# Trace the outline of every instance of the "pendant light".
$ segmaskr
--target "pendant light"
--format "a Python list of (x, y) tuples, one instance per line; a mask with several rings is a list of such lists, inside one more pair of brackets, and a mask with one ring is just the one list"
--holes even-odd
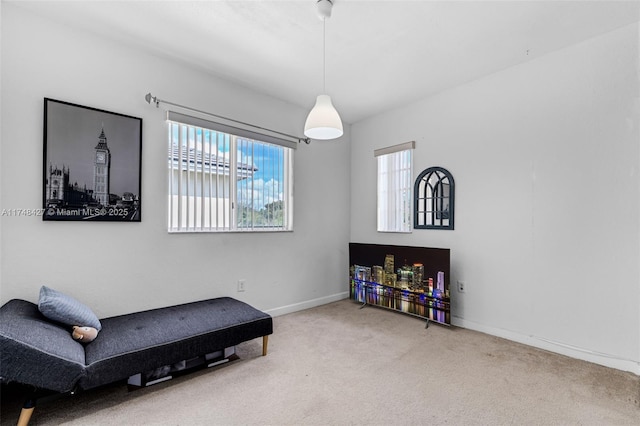
[(304, 131), (305, 136), (313, 139), (324, 140), (334, 139), (343, 135), (343, 126), (339, 115), (332, 103), (330, 96), (326, 94), (326, 20), (331, 16), (332, 4), (331, 0), (318, 0), (316, 4), (319, 18), (323, 21), (323, 91), (325, 94), (317, 95), (316, 104), (310, 112), (305, 122)]

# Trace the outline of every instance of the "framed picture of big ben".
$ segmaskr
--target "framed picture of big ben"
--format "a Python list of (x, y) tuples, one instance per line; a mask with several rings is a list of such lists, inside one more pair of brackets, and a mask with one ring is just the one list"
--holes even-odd
[(86, 221), (141, 222), (141, 164), (142, 142), (142, 119), (127, 115), (52, 99), (44, 98), (43, 204), (43, 221)]

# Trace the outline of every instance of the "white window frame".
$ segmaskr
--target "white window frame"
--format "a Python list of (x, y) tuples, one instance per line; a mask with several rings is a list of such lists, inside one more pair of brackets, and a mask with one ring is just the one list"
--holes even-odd
[[(215, 232), (280, 232), (293, 230), (293, 156), (297, 143), (279, 138), (175, 112), (167, 111), (168, 152), (168, 210), (167, 224), (169, 233)], [(256, 219), (254, 209), (241, 208), (242, 201), (253, 203), (254, 195), (256, 200), (283, 201), (282, 221), (276, 224), (260, 224)], [(254, 172), (271, 164), (275, 165), (282, 174), (284, 182), (274, 181), (267, 190), (258, 188), (252, 178)], [(258, 165), (256, 147), (271, 153), (276, 152), (278, 156), (265, 159)], [(238, 192), (238, 183), (245, 180), (251, 184), (244, 194)], [(252, 148), (251, 154), (248, 158), (241, 157), (248, 148)], [(238, 224), (238, 217), (249, 218)], [(249, 216), (241, 216), (245, 212)]]
[(377, 159), (377, 232), (411, 233), (413, 221), (412, 195), (413, 185), (413, 157), (412, 152), (415, 147), (415, 141), (413, 141), (375, 150), (374, 155)]

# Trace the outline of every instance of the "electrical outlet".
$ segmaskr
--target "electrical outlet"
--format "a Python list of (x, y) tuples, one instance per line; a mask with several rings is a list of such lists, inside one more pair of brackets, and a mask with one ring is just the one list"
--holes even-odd
[(465, 292), (465, 282), (461, 281), (458, 280), (457, 282), (458, 292), (463, 293)]
[(237, 291), (240, 292), (244, 292), (245, 290), (246, 280), (244, 279), (239, 279), (237, 283)]

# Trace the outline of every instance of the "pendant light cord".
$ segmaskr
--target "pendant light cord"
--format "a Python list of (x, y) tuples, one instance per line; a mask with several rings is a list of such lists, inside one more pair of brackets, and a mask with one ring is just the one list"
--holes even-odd
[(323, 94), (326, 94), (326, 18), (323, 18)]

